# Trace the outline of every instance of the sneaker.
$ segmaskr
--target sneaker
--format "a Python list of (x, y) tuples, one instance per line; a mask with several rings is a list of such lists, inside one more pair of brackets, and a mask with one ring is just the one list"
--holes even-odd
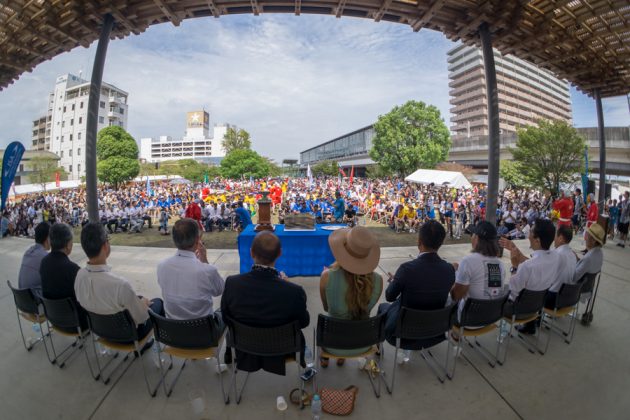
[(227, 371), (228, 369), (227, 365), (221, 362), (217, 368), (215, 364), (215, 370), (217, 374), (222, 374), (222, 373)]

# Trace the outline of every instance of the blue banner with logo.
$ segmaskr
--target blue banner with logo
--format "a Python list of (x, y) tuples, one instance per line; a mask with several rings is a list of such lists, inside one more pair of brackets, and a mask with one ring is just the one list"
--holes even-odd
[(4, 211), (10, 188), (25, 150), (24, 146), (19, 141), (15, 141), (9, 144), (4, 153), (2, 165), (2, 173), (0, 186), (1, 188), (1, 209)]

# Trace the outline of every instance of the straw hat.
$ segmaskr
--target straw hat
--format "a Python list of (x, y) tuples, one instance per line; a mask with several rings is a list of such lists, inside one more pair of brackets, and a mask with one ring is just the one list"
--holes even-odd
[(595, 223), (588, 227), (587, 230), (588, 234), (597, 242), (601, 245), (603, 245), (603, 242), (605, 237), (605, 233), (603, 227), (597, 223)]
[(343, 269), (349, 272), (360, 275), (372, 273), (377, 266), (380, 259), (380, 247), (374, 235), (366, 228), (362, 226), (355, 226), (353, 229), (345, 228), (334, 231), (328, 238), (329, 245), (336, 260)]

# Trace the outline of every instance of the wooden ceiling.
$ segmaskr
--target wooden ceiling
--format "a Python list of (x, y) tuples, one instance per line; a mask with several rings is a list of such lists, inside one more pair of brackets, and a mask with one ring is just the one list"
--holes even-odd
[(30, 71), (40, 63), (79, 46), (87, 47), (98, 38), (103, 16), (110, 12), (116, 21), (111, 38), (123, 38), (131, 34), (141, 34), (151, 25), (168, 22), (178, 26), (183, 19), (249, 13), (257, 15), (264, 13), (322, 14), (363, 18), (407, 24), (415, 31), (425, 28), (443, 32), (450, 40), (479, 45), (477, 30), (481, 22), (487, 22), (493, 35), (493, 46), (505, 54), (512, 54), (548, 69), (589, 95), (598, 87), (603, 98), (630, 93), (630, 0), (336, 0), (136, 0), (0, 0), (0, 89), (5, 88), (25, 72)]

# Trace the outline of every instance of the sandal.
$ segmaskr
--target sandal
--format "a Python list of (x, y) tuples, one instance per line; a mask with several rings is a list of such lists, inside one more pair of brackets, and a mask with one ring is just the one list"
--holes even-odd
[(327, 368), (329, 364), (329, 359), (324, 357), (320, 357), (320, 364), (321, 368)]
[[(298, 388), (294, 388), (296, 389), (291, 390), (289, 398), (291, 402), (292, 403), (299, 406), (300, 404), (300, 399), (299, 395), (300, 389)], [(313, 396), (304, 390), (302, 392), (301, 400), (303, 408), (311, 405), (312, 397)]]

